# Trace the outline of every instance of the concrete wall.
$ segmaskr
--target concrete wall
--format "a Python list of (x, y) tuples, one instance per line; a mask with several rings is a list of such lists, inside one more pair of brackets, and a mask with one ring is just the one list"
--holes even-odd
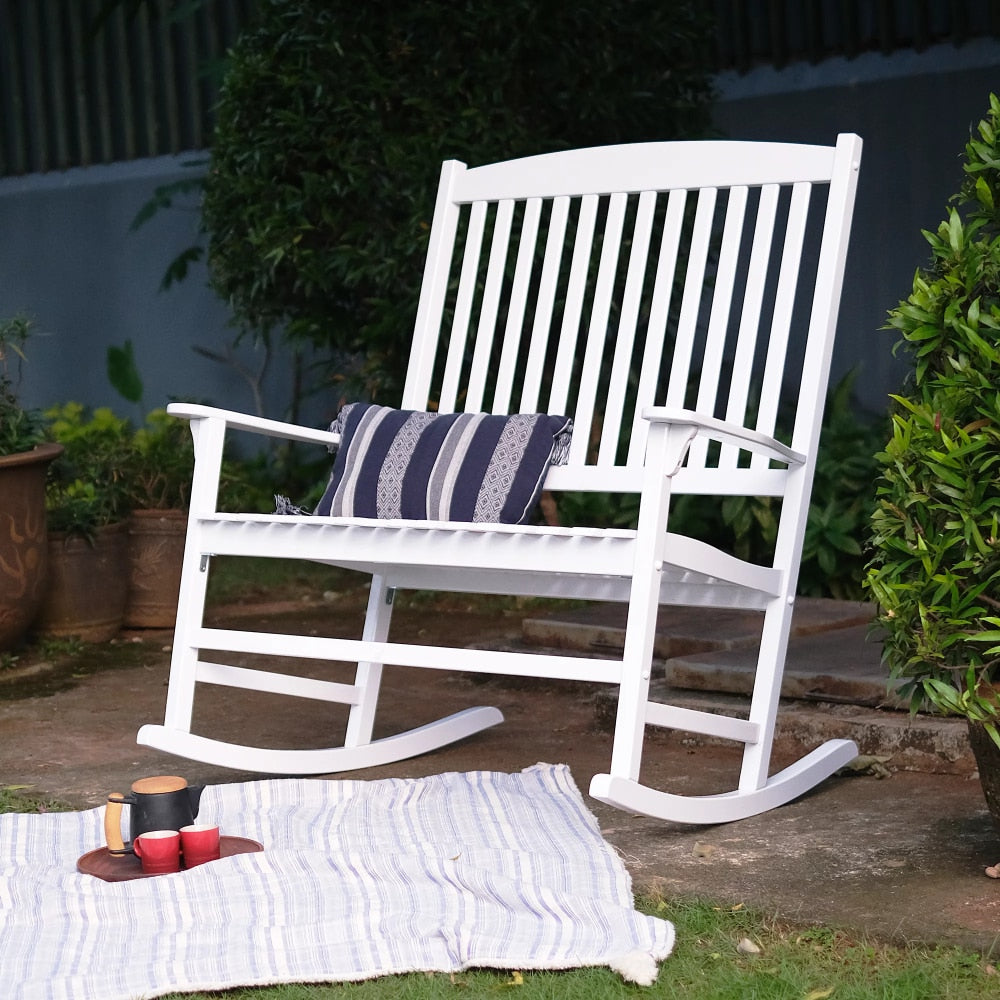
[(832, 143), (838, 131), (855, 131), (865, 140), (858, 194), (834, 359), (834, 379), (857, 366), (856, 396), (866, 409), (884, 413), (887, 393), (899, 390), (909, 366), (893, 356), (894, 332), (881, 330), (888, 310), (909, 294), (915, 269), (929, 261), (930, 252), (920, 230), (936, 230), (962, 178), (961, 159), (971, 130), (988, 113), (990, 92), (1000, 92), (1000, 43), (980, 41), (957, 48), (943, 45), (920, 54), (904, 53), (889, 57), (866, 55), (853, 60), (831, 60), (816, 67), (800, 64), (779, 72), (764, 68), (743, 76), (726, 75), (719, 78), (720, 97), (714, 118), (717, 129), (730, 138)]
[[(205, 266), (195, 266), (184, 281), (163, 292), (158, 289), (167, 266), (177, 253), (198, 240), (197, 200), (191, 198), (157, 214), (136, 232), (130, 229), (135, 215), (158, 186), (192, 174), (183, 164), (197, 158), (195, 154), (70, 170), (62, 173), (0, 179), (0, 317), (22, 310), (36, 319), (40, 334), (29, 344), (29, 363), (23, 367), (22, 393), (28, 404), (42, 407), (73, 399), (93, 406), (108, 405), (131, 418), (175, 398), (192, 398), (252, 411), (255, 407), (249, 385), (232, 367), (203, 358), (192, 349), (198, 345), (223, 353), (234, 338), (228, 307), (208, 288)], [(146, 391), (139, 407), (125, 402), (105, 376), (107, 346), (120, 345), (131, 338)], [(283, 415), (291, 385), (288, 365), (277, 363), (266, 381), (266, 409), (269, 416)], [(241, 361), (254, 370), (260, 363), (259, 353), (247, 344), (236, 352)]]

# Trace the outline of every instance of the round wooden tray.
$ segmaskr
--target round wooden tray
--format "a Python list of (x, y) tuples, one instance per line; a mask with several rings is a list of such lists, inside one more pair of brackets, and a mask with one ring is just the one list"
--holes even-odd
[[(91, 875), (108, 882), (116, 882), (155, 877), (157, 873), (143, 873), (140, 860), (134, 854), (112, 855), (106, 846), (84, 854), (77, 860), (77, 870), (82, 873)], [(240, 854), (261, 852), (265, 849), (259, 842), (246, 838), (222, 835), (220, 839), (220, 857), (224, 858)]]

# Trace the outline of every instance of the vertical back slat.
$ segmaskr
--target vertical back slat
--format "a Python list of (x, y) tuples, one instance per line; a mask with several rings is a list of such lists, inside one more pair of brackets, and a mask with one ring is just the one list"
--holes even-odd
[[(761, 387), (761, 396), (757, 424), (757, 429), (769, 434), (774, 433), (784, 376), (784, 369), (803, 248), (811, 190), (810, 183), (798, 183), (793, 186), (781, 259), (770, 334)], [(751, 468), (766, 468), (769, 462), (763, 456), (755, 455), (751, 462)]]
[(497, 319), (509, 248), (514, 204), (512, 200), (506, 199), (498, 203), (494, 223), (493, 234), (471, 368), (468, 392), (464, 408), (475, 412), (483, 408), (484, 391), (490, 370), (490, 363), (497, 330)]
[(655, 404), (668, 318), (672, 297), (678, 255), (688, 191), (680, 189), (669, 193), (658, 254), (656, 272), (651, 300), (650, 312), (637, 393), (637, 399), (627, 460), (628, 464), (638, 464), (645, 452), (647, 424), (642, 415), (643, 406)]
[[(589, 268), (598, 203), (597, 195), (588, 195), (581, 198), (569, 278), (566, 290), (566, 299), (547, 412), (561, 414), (567, 413), (570, 387)], [(581, 452), (577, 445), (582, 438), (585, 444), (587, 431), (578, 427), (573, 442), (574, 450), (570, 461), (582, 461), (585, 449)]]
[(667, 404), (676, 407), (684, 407), (697, 328), (708, 256), (710, 248), (717, 193), (716, 188), (704, 188), (699, 191), (693, 231), (690, 246), (690, 254), (684, 278), (684, 288), (667, 392)]
[(453, 412), (456, 408), (472, 310), (476, 291), (485, 225), (487, 206), (486, 202), (476, 202), (472, 206), (469, 216), (463, 260), (457, 295), (439, 404), (441, 412)]
[(493, 404), (493, 413), (508, 413), (511, 408), (511, 400), (527, 302), (541, 211), (541, 199), (533, 198), (526, 202), (522, 219), (516, 263), (508, 306), (508, 313)]
[(656, 198), (656, 192), (644, 191), (639, 197), (632, 237), (632, 243), (622, 302), (622, 307), (611, 370), (604, 420), (604, 426), (597, 461), (599, 465), (615, 464), (635, 343), (636, 328), (646, 271)]
[(549, 346), (552, 317), (564, 247), (565, 236), (569, 214), (570, 200), (567, 196), (554, 198), (548, 220), (546, 245), (535, 305), (535, 313), (525, 375), (525, 382), (520, 403), (521, 412), (534, 412), (539, 408), (544, 361)]
[[(745, 425), (752, 376), (774, 231), (780, 187), (776, 185), (764, 185), (760, 192), (740, 323), (733, 363), (733, 372), (725, 419)], [(732, 445), (725, 444), (720, 451), (719, 468), (737, 468), (739, 449)]]
[[(696, 404), (698, 412), (714, 415), (722, 369), (746, 209), (748, 189), (741, 185), (730, 190), (727, 205), (718, 267), (715, 274), (715, 284), (703, 363)], [(692, 442), (690, 463), (697, 466), (705, 465), (709, 441), (704, 436)]]
[[(609, 320), (618, 266), (628, 195), (618, 193), (610, 197), (591, 312), (575, 416), (576, 426), (586, 433), (594, 424), (596, 401), (609, 330)], [(603, 441), (604, 429), (602, 425), (601, 436)]]

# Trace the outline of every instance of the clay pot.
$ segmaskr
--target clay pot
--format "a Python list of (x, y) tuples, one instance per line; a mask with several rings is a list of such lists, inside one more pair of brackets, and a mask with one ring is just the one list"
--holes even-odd
[(131, 514), (128, 524), (129, 589), (124, 621), (127, 628), (172, 628), (175, 624), (187, 522), (186, 512), (175, 510), (136, 510)]
[(92, 543), (83, 537), (53, 531), (49, 537), (50, 574), (47, 592), (37, 623), (38, 630), (44, 634), (63, 637), (74, 636), (85, 642), (103, 642), (115, 637), (121, 628), (128, 594), (127, 523), (122, 522), (97, 529)]
[(48, 464), (63, 451), (62, 445), (42, 444), (31, 451), (0, 457), (0, 651), (12, 648), (24, 635), (37, 617), (45, 595), (48, 569), (48, 543), (46, 527), (45, 481)]
[(980, 781), (988, 807), (998, 832), (1000, 832), (1000, 749), (980, 722), (969, 721), (970, 744), (978, 767)]

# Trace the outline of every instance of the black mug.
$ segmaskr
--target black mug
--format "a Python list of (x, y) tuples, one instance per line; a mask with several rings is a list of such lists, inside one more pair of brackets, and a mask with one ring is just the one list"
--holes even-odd
[[(108, 797), (105, 813), (105, 836), (109, 852), (115, 856), (133, 853), (132, 843), (139, 835), (156, 830), (177, 830), (193, 823), (197, 815), (201, 796), (205, 786), (190, 786), (184, 778), (177, 776), (159, 776), (141, 779), (133, 783), (129, 794), (111, 793)], [(121, 813), (123, 804), (129, 806), (130, 843), (124, 843), (121, 832)]]

